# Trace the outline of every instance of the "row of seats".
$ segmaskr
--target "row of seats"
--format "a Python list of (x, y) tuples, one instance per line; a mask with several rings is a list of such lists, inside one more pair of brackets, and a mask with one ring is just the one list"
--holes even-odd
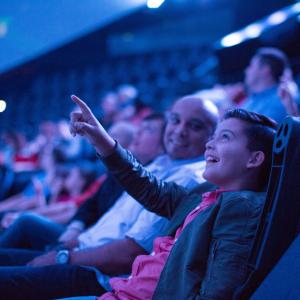
[(54, 120), (68, 116), (72, 104), (68, 102), (69, 93), (75, 93), (88, 100), (90, 104), (96, 106), (99, 102), (99, 95), (105, 91), (110, 90), (123, 83), (130, 83), (135, 85), (139, 91), (141, 100), (146, 104), (158, 110), (164, 110), (177, 95), (182, 94), (181, 85), (186, 83), (203, 57), (207, 53), (207, 49), (201, 48), (193, 48), (195, 49), (174, 50), (127, 57), (110, 58), (100, 65), (88, 65), (83, 68), (76, 68), (68, 70), (64, 70), (49, 74), (40, 73), (35, 75), (29, 87), (21, 92), (15, 91), (6, 96), (8, 107), (7, 111), (0, 120), (0, 124), (2, 128), (7, 129), (13, 126), (24, 128), (28, 128), (35, 127), (41, 120), (48, 119)]

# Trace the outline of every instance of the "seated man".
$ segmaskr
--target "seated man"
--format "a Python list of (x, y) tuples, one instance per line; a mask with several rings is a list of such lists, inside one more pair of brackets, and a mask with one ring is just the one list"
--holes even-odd
[[(77, 264), (91, 266), (95, 266), (104, 273), (111, 275), (129, 274), (132, 262), (137, 255), (144, 254), (151, 251), (154, 238), (161, 233), (161, 228), (166, 225), (166, 220), (146, 210), (134, 200), (127, 195), (123, 195), (111, 209), (100, 219), (98, 223), (89, 230), (80, 235), (78, 239), (80, 251), (69, 251), (69, 264)], [(155, 160), (149, 167), (159, 178), (170, 181), (175, 181), (189, 189), (195, 187), (199, 182), (203, 182), (202, 174), (204, 170), (204, 164), (203, 156), (205, 144), (215, 127), (217, 119), (216, 109), (211, 102), (202, 100), (196, 97), (189, 96), (178, 100), (173, 106), (170, 111), (164, 135), (164, 142), (166, 153)], [(9, 250), (5, 253), (0, 250), (0, 265), (21, 265), (25, 263), (37, 253), (32, 253)], [(60, 259), (66, 255), (65, 251), (51, 252), (34, 260), (30, 265), (39, 266), (53, 264), (57, 262), (64, 262)], [(66, 290), (66, 285), (71, 280), (66, 276), (60, 279), (56, 276), (62, 290)], [(98, 273), (98, 278), (101, 283), (107, 278), (103, 275)], [(73, 269), (68, 266), (63, 266), (65, 270), (65, 275)], [(134, 147), (141, 146), (142, 138)]]
[(255, 54), (245, 72), (245, 85), (249, 96), (242, 104), (242, 108), (263, 114), (279, 122), (281, 122), (285, 116), (289, 113), (286, 108), (278, 94), (280, 83), (285, 73), (289, 66), (288, 59), (282, 51), (276, 48), (260, 48)]
[[(196, 195), (192, 195), (178, 185), (157, 180), (152, 174), (148, 172), (127, 152), (120, 147), (107, 133), (93, 115), (89, 108), (78, 98), (73, 95), (73, 100), (79, 105), (82, 111), (73, 114), (71, 128), (73, 134), (81, 134), (88, 138), (113, 174), (120, 180), (128, 192), (148, 208), (172, 220), (167, 236), (157, 238), (154, 243), (154, 251), (149, 255), (138, 256), (133, 265), (132, 274), (128, 279), (116, 278), (111, 280), (113, 291), (103, 295), (101, 299), (222, 299), (230, 299), (236, 288), (245, 281), (247, 274), (246, 264), (265, 197), (264, 189), (268, 178), (271, 160), (272, 146), (276, 125), (273, 121), (263, 116), (242, 110), (234, 110), (226, 114), (223, 121), (219, 124), (212, 139), (207, 143), (205, 155), (206, 161), (205, 178), (221, 188), (217, 190), (203, 195), (202, 199)], [(65, 272), (62, 266), (47, 266), (36, 268), (0, 268), (0, 286), (2, 297), (13, 298), (47, 299), (67, 296), (100, 294), (105, 292), (104, 288), (91, 284), (97, 281), (94, 270), (80, 266), (73, 266), (69, 285), (62, 291), (58, 289), (59, 283), (56, 276), (64, 276)], [(41, 283), (47, 282), (46, 286)]]

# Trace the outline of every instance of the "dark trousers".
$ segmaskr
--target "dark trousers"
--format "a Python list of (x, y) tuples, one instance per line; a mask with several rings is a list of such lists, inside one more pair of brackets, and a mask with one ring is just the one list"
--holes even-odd
[(22, 249), (11, 249), (7, 248), (9, 249), (0, 249), (0, 268), (3, 266), (24, 266), (29, 262), (36, 257), (41, 255), (45, 252)]
[(46, 218), (37, 215), (26, 213), (21, 216), (6, 230), (1, 234), (0, 239), (0, 248), (21, 248), (39, 250), (44, 250), (47, 245), (54, 244), (57, 240), (60, 235), (64, 230), (64, 226), (51, 221)]
[(95, 271), (90, 268), (74, 265), (52, 265), (54, 266), (36, 267), (0, 267), (0, 299), (6, 300), (8, 299), (21, 300), (28, 299), (35, 300), (52, 299), (79, 296), (98, 296), (104, 293), (105, 291), (98, 282)]

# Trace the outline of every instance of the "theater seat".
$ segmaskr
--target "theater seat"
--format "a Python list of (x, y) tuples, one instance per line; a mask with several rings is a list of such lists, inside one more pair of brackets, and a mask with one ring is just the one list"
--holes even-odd
[(259, 288), (255, 292), (251, 298), (251, 300), (293, 300), (300, 299), (300, 256), (300, 235), (297, 237), (289, 248), (284, 254), (269, 275), (265, 279)]
[[(250, 275), (245, 285), (240, 288), (233, 298), (236, 300), (242, 300), (249, 299), (275, 265), (282, 255), (286, 251), (297, 235), (297, 229), (300, 217), (300, 186), (299, 182), (300, 168), (300, 118), (286, 117), (278, 129), (273, 146), (273, 159), (270, 179), (268, 184), (266, 200), (249, 260), (248, 264)], [(282, 298), (272, 298), (276, 300)], [(254, 298), (257, 299), (266, 299), (264, 298)]]

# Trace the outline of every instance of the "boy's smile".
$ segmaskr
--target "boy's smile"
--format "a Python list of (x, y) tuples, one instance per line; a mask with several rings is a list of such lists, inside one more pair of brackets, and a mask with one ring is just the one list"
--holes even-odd
[(206, 155), (205, 154), (206, 164), (215, 163), (219, 161), (219, 159), (217, 157), (210, 154), (205, 153), (207, 154)]
[(220, 122), (211, 140), (206, 145), (205, 157), (206, 163), (206, 168), (203, 176), (209, 181), (221, 187), (231, 189), (240, 188), (240, 183), (244, 182), (244, 177), (248, 175), (249, 163), (251, 159), (252, 153), (247, 147), (248, 141), (247, 137), (245, 133), (246, 125), (243, 121), (234, 118), (230, 118)]

